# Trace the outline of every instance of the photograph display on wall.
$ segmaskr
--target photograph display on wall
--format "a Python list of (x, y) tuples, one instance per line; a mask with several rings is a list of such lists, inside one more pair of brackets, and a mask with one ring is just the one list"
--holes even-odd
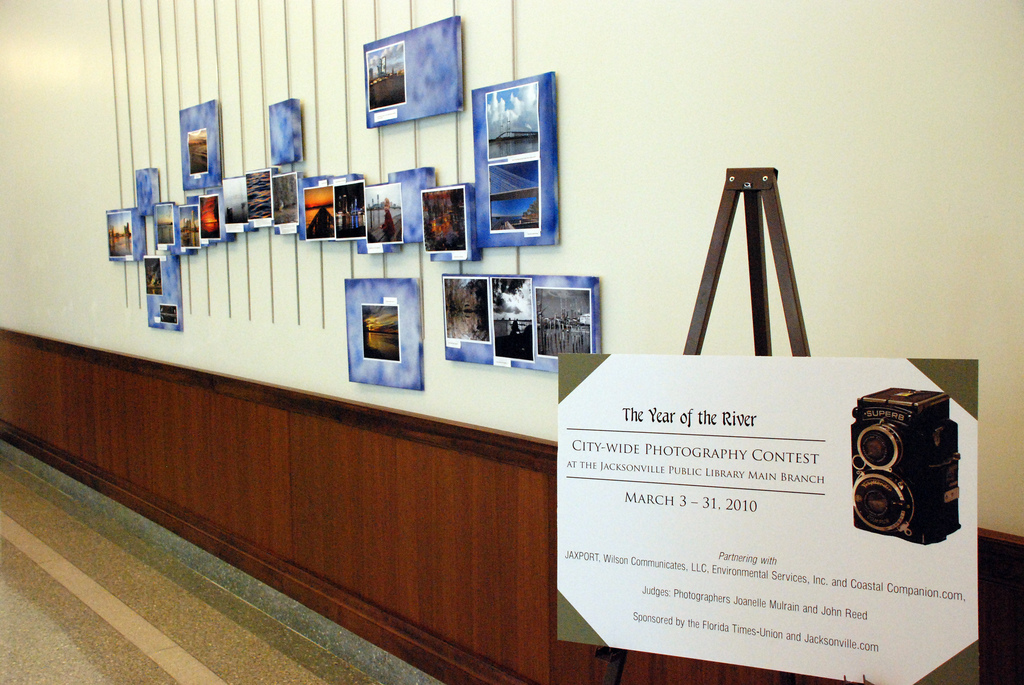
[(366, 105), (366, 126), (370, 128), (463, 110), (462, 44), (461, 17), (455, 16), (363, 45)]
[(269, 227), (273, 225), (273, 209), (271, 195), (272, 175), (277, 172), (276, 168), (269, 168), (247, 172), (245, 176), (247, 204), (248, 210), (248, 220), (256, 229)]
[(414, 390), (424, 390), (422, 327), (420, 315), (420, 291), (418, 279), (345, 279), (346, 318), (348, 339), (349, 381)]
[(271, 149), (271, 164), (275, 165), (299, 162), (303, 160), (303, 144), (301, 118), (301, 108), (299, 99), (293, 98), (269, 106), (269, 122)]
[(558, 242), (557, 165), (557, 132), (554, 71), (536, 76), (476, 90), (472, 94), (475, 169), (478, 195), (476, 213), (478, 242), (481, 247), (548, 245)]
[(159, 172), (157, 168), (147, 168), (135, 170), (136, 188), (136, 198), (137, 206), (142, 216), (152, 216), (155, 202), (159, 202)]
[(225, 215), (225, 230), (230, 233), (237, 233), (256, 229), (249, 223), (248, 214), (248, 204), (246, 180), (245, 176), (224, 178), (222, 187), (224, 195)]
[(179, 207), (179, 224), (181, 240), (181, 246), (183, 250), (196, 250), (201, 247), (200, 236), (199, 204), (197, 203), (186, 204)]
[(136, 207), (106, 211), (106, 222), (108, 238), (108, 255), (110, 261), (136, 261), (142, 259), (146, 251), (145, 220)]
[(204, 103), (180, 110), (180, 128), (183, 190), (198, 190), (221, 185), (222, 179), (219, 120), (217, 100), (211, 100)]
[(532, 275), (506, 276), (469, 275), (444, 275), (443, 282), (446, 360), (526, 368), (557, 373), (559, 354), (568, 353), (601, 353), (601, 337), (599, 297), (599, 279), (595, 277)]
[(433, 261), (476, 261), (480, 256), (474, 229), (474, 184), (459, 184), (428, 189), (421, 191), (424, 248)]
[(154, 257), (145, 256), (145, 263), (148, 325), (152, 328), (179, 331), (183, 331), (182, 312), (183, 298), (182, 294), (180, 260), (177, 255), (163, 255)]
[(179, 209), (175, 203), (171, 202), (155, 203), (153, 212), (157, 251), (166, 251), (172, 254), (181, 254), (181, 239)]
[(333, 240), (336, 232), (334, 208), (333, 176), (319, 176), (302, 179), (302, 194), (303, 214), (298, 230), (300, 240), (316, 241)]
[(365, 183), (362, 179), (353, 181), (341, 181), (335, 180), (333, 188), (334, 214), (336, 229), (334, 239), (341, 241), (367, 239), (367, 231), (365, 205)]
[(271, 190), (271, 198), (273, 209), (274, 230), (276, 235), (291, 234), (296, 234), (300, 219), (303, 212), (302, 195), (299, 191), (300, 185), (303, 176), (300, 171), (273, 175)]

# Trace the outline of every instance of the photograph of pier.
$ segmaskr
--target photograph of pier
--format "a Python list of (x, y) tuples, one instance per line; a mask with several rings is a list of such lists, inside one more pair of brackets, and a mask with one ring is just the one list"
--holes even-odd
[(526, 278), (514, 278), (492, 277), (490, 281), (492, 310), (491, 317), (494, 339), (494, 357), (534, 361), (534, 309), (532, 279)]
[(335, 184), (334, 189), (334, 212), (336, 223), (336, 232), (335, 239), (340, 240), (346, 240), (367, 239), (367, 232), (365, 214), (365, 183), (362, 179), (354, 182)]
[(107, 213), (109, 257), (124, 257), (133, 255), (132, 213), (129, 209), (124, 211), (113, 211)]
[(539, 188), (539, 160), (504, 164), (497, 164), (489, 166), (490, 209), (491, 231), (515, 231), (537, 229), (540, 225)]
[(488, 148), (488, 160), (538, 152), (540, 148), (539, 135), (538, 84), (534, 82), (513, 88), (491, 92), (486, 94), (486, 113)]
[(273, 222), (278, 226), (298, 223), (298, 208), (297, 201), (298, 179), (296, 172), (274, 176), (272, 180), (272, 190)]
[(367, 223), (367, 243), (403, 243), (402, 187), (400, 183), (399, 182), (365, 187), (365, 204)]
[(187, 142), (189, 157), (189, 164), (190, 174), (204, 174), (208, 172), (208, 148), (207, 129), (204, 128), (187, 132)]
[(539, 355), (556, 357), (560, 353), (584, 353), (588, 354), (592, 352), (592, 316), (591, 291), (587, 288), (547, 288), (537, 287), (536, 294), (537, 346)]
[(401, 352), (399, 328), (399, 307), (395, 305), (362, 304), (362, 320), (363, 354), (364, 359), (375, 359), (394, 362), (401, 362)]
[(162, 284), (161, 261), (160, 257), (150, 257), (144, 257), (146, 289), (147, 295), (156, 295), (158, 296), (163, 294)]
[(333, 240), (336, 234), (334, 200), (334, 186), (327, 185), (308, 188), (304, 188), (304, 195), (306, 230), (306, 240)]
[(199, 209), (198, 205), (182, 205), (179, 210), (179, 222), (181, 233), (182, 248), (194, 249), (200, 247), (199, 226)]
[(174, 219), (174, 211), (175, 207), (173, 203), (159, 203), (154, 206), (154, 219), (156, 226), (157, 242), (158, 246), (172, 246), (175, 242)]
[(239, 175), (239, 177), (224, 178), (223, 184), (225, 208), (225, 223), (231, 226), (242, 225), (248, 223), (248, 208), (246, 178)]
[(466, 229), (467, 225), (465, 198), (465, 189), (460, 186), (455, 187), (423, 190), (421, 194), (422, 200), (424, 235), (424, 247), (427, 252), (461, 251), (467, 249)]
[(159, 309), (160, 323), (165, 324), (178, 325), (178, 306), (171, 304), (160, 304)]
[(445, 334), (447, 339), (464, 341), (489, 343), (490, 339), (488, 306), (489, 308), (488, 285), (488, 277), (448, 277), (443, 278), (445, 317)]
[(200, 236), (202, 239), (215, 241), (222, 239), (220, 218), (219, 203), (220, 198), (216, 195), (204, 195), (200, 197), (200, 225), (201, 231)]
[(248, 220), (273, 220), (273, 214), (271, 199), (271, 169), (265, 169), (246, 173), (245, 177), (248, 208)]
[(366, 52), (366, 60), (368, 91), (368, 103), (370, 111), (406, 103), (405, 64), (405, 41)]

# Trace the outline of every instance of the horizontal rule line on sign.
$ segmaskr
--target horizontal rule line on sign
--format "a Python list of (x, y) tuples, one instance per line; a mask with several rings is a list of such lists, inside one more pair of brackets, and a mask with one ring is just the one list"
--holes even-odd
[(703, 489), (717, 489), (758, 492), (788, 494), (818, 496), (825, 496), (824, 492), (789, 491), (789, 490), (713, 485), (690, 483), (663, 482), (657, 481), (603, 478), (580, 476), (565, 476), (569, 479), (611, 482), (635, 484), (672, 486), (683, 487), (691, 487)]
[(617, 429), (580, 428), (566, 427), (565, 431), (575, 431), (609, 433), (635, 434), (658, 435), (689, 437), (723, 438), (736, 439), (752, 439), (820, 443), (826, 443), (825, 439), (790, 437), (762, 436), (756, 436), (725, 434), (711, 434), (657, 431), (629, 430)]

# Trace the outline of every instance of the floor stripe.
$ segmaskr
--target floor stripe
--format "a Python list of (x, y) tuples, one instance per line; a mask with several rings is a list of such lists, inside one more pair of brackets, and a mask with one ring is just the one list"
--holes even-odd
[(170, 638), (60, 555), (5, 514), (0, 514), (0, 534), (75, 596), (180, 683), (187, 685), (227, 685), (224, 681)]

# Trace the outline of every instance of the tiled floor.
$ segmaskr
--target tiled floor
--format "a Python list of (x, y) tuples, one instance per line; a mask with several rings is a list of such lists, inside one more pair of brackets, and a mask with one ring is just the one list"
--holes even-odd
[[(5, 443), (0, 443), (0, 684), (238, 683), (353, 684), (428, 684), (437, 682), (139, 517), (34, 460)], [(224, 588), (239, 590), (246, 602)]]

